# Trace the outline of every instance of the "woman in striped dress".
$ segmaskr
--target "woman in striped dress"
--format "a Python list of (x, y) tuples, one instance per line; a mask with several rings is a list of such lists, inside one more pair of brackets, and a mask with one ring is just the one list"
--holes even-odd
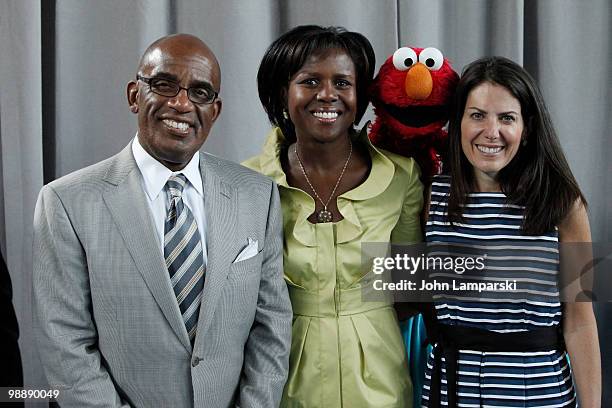
[(485, 254), (485, 270), (482, 275), (432, 272), (431, 278), (455, 280), (457, 286), (475, 279), (485, 282), (516, 282), (516, 286), (480, 292), (450, 292), (435, 302), (434, 323), (429, 334), (435, 346), (429, 357), (422, 400), (423, 407), (453, 406), (463, 407), (577, 407), (576, 389), (579, 395), (581, 407), (601, 407), (601, 371), (597, 330), (591, 302), (561, 303), (559, 242), (591, 242), (585, 201), (565, 159), (540, 93), (532, 78), (518, 65), (504, 58), (494, 57), (478, 60), (467, 66), (458, 85), (449, 127), (450, 147), (450, 176), (435, 177), (431, 190), (426, 235), (432, 255), (441, 245), (457, 254)]

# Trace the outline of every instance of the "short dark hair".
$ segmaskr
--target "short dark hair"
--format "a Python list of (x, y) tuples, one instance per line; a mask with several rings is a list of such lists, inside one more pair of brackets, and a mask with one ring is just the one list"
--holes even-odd
[(369, 41), (361, 34), (348, 31), (342, 27), (324, 27), (313, 25), (302, 25), (294, 28), (282, 35), (272, 43), (265, 53), (260, 65), (257, 77), (259, 97), (272, 125), (279, 126), (288, 142), (295, 141), (295, 130), (292, 122), (282, 115), (285, 108), (285, 97), (290, 79), (304, 64), (311, 55), (321, 53), (327, 50), (337, 48), (345, 50), (353, 62), (356, 72), (357, 109), (355, 123), (359, 122), (365, 112), (369, 102), (368, 90), (375, 70), (375, 54)]
[(468, 193), (476, 188), (472, 166), (463, 153), (461, 142), (461, 123), (469, 93), (476, 87), (485, 82), (503, 86), (520, 102), (526, 145), (521, 144), (514, 158), (498, 174), (498, 181), (509, 202), (526, 207), (522, 228), (523, 232), (529, 235), (539, 235), (552, 231), (567, 215), (579, 198), (586, 208), (586, 201), (572, 173), (564, 155), (543, 98), (533, 78), (521, 66), (504, 57), (486, 57), (477, 60), (466, 66), (459, 81), (451, 108), (449, 124), (449, 156), (451, 179), (451, 186), (448, 207), (448, 214), (450, 222), (459, 222), (462, 218), (462, 207), (466, 202)]

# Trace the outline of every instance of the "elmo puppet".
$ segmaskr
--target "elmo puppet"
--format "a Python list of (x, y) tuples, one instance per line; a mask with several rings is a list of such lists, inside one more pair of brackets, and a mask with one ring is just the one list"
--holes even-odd
[(402, 47), (386, 60), (372, 84), (371, 97), (376, 117), (371, 129), (369, 137), (375, 145), (401, 155), (415, 158), (421, 169), (423, 182), (428, 183), (434, 175), (442, 170), (442, 159), (447, 149), (447, 132), (443, 129), (448, 119), (448, 110), (459, 76), (437, 48), (423, 48)]

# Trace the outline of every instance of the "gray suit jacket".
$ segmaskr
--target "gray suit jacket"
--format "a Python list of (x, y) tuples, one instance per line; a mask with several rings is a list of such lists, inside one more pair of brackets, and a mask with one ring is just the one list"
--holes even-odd
[[(87, 407), (222, 407), (235, 406), (268, 408), (278, 406), (287, 375), (292, 313), (282, 269), (282, 225), (278, 191), (271, 181), (245, 167), (202, 153), (200, 164), (204, 190), (208, 260), (196, 338), (192, 349), (169, 279), (153, 222), (141, 184), (141, 176), (129, 145), (118, 155), (54, 181), (41, 190), (36, 207), (34, 223), (34, 266), (33, 277), (35, 328), (41, 358), (50, 387), (60, 389), (58, 401), (62, 406)], [(258, 241), (259, 252), (255, 257), (232, 263), (247, 244), (248, 238)]]

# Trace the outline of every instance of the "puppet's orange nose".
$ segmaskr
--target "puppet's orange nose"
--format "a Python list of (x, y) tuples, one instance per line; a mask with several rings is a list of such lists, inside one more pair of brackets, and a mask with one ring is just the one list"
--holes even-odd
[(433, 86), (433, 81), (430, 73), (426, 66), (421, 63), (417, 63), (407, 71), (405, 82), (405, 90), (408, 97), (417, 100), (424, 100), (430, 96)]

